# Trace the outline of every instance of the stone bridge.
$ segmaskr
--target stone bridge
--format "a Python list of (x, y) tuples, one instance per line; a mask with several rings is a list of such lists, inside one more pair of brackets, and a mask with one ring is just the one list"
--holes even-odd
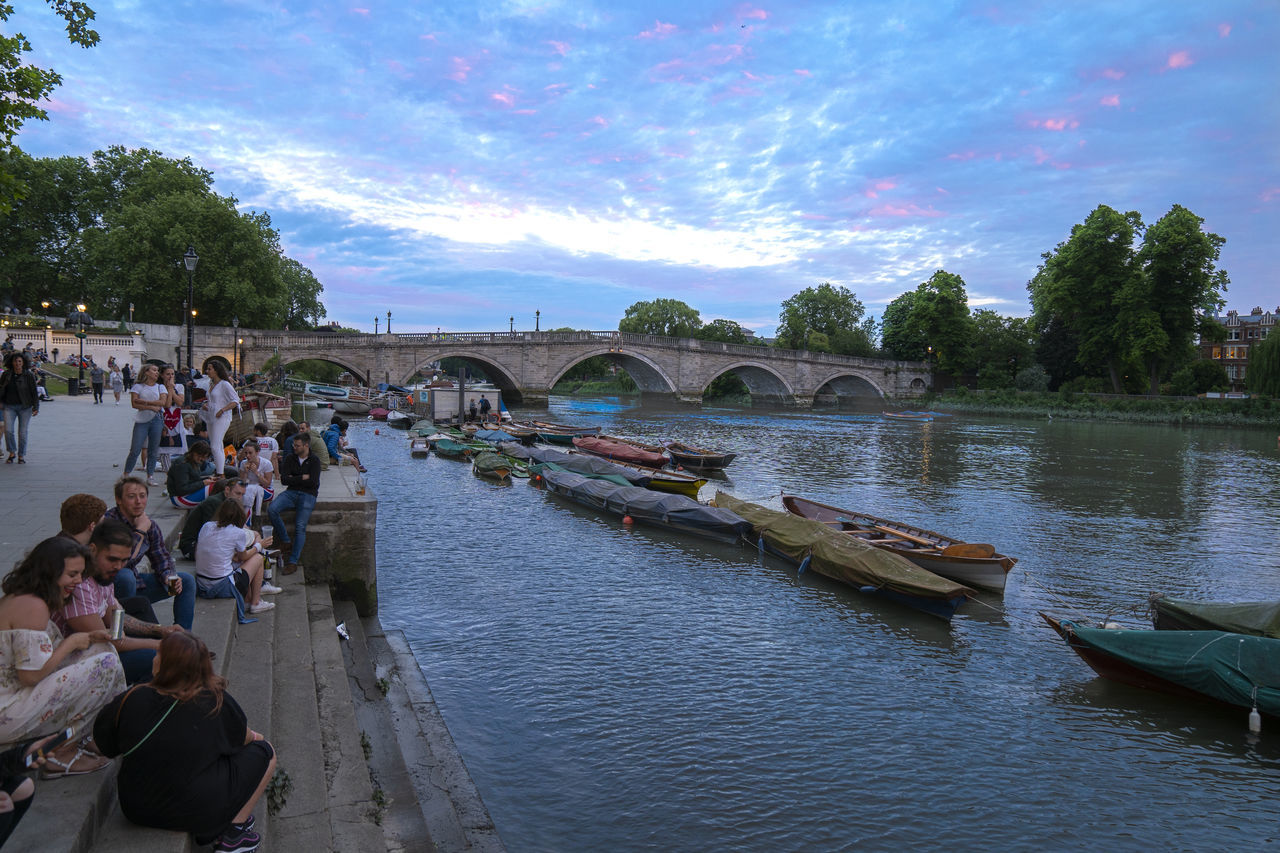
[(544, 405), (551, 388), (575, 365), (591, 357), (602, 356), (630, 374), (645, 397), (664, 396), (685, 403), (700, 403), (705, 389), (718, 376), (733, 371), (746, 385), (757, 403), (806, 408), (816, 401), (835, 402), (856, 397), (919, 396), (931, 386), (928, 364), (851, 357), (831, 354), (616, 332), (491, 332), (383, 334), (338, 334), (322, 332), (275, 332), (240, 329), (242, 371), (256, 372), (276, 353), (284, 365), (303, 359), (320, 359), (339, 365), (367, 383), (407, 384), (417, 372), (429, 372), (432, 365), (444, 358), (461, 358), (482, 368), (510, 404)]

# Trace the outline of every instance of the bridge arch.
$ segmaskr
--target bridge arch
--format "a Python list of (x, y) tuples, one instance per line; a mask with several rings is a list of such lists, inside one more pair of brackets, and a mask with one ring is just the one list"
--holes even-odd
[(746, 385), (754, 403), (758, 400), (769, 405), (779, 406), (788, 405), (794, 400), (795, 392), (793, 388), (781, 374), (767, 365), (751, 361), (744, 361), (730, 364), (720, 369), (703, 384), (702, 391), (714, 380), (725, 373), (733, 373)]
[(646, 355), (630, 351), (621, 352), (610, 348), (600, 348), (577, 353), (556, 367), (549, 368), (548, 389), (553, 388), (570, 369), (584, 361), (594, 357), (603, 357), (616, 364), (627, 372), (635, 382), (641, 393), (672, 395), (676, 393), (678, 387), (663, 368)]
[(884, 390), (871, 379), (859, 372), (847, 371), (835, 371), (816, 383), (814, 396), (816, 400), (835, 396), (837, 405), (847, 399), (868, 399), (881, 400), (885, 395)]
[(416, 374), (429, 373), (431, 365), (445, 358), (461, 359), (475, 364), (481, 367), (494, 385), (499, 388), (504, 401), (514, 405), (522, 403), (523, 397), (518, 383), (505, 365), (474, 350), (455, 350), (439, 351), (425, 357), (416, 359), (413, 368), (404, 373), (399, 380), (399, 384), (408, 384)]
[[(355, 363), (341, 359), (332, 355), (319, 353), (314, 354), (304, 353), (286, 355), (281, 353), (280, 368), (286, 368), (290, 365), (302, 361), (322, 361), (334, 365), (351, 374), (356, 380), (358, 384), (366, 384), (366, 374), (364, 369)], [(219, 356), (212, 356), (209, 360), (216, 358), (223, 361), (229, 366), (225, 359)]]

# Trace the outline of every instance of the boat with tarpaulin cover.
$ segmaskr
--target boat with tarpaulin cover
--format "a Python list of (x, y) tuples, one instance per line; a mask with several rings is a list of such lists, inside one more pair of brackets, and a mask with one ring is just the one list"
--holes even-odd
[(752, 541), (760, 547), (799, 566), (801, 571), (810, 569), (829, 578), (849, 585), (862, 592), (875, 595), (949, 621), (963, 601), (975, 594), (968, 587), (925, 570), (896, 554), (870, 545), (858, 539), (833, 530), (819, 522), (745, 501), (718, 490), (714, 504), (736, 513), (752, 523)]
[(665, 466), (669, 460), (664, 448), (630, 441), (611, 436), (582, 436), (573, 439), (572, 444), (578, 450), (608, 459), (615, 460), (657, 468)]
[(1149, 600), (1154, 627), (1158, 630), (1217, 630), (1280, 639), (1280, 601), (1230, 602), (1210, 602), (1171, 598), (1157, 593), (1151, 595)]
[(668, 442), (665, 446), (673, 464), (689, 470), (704, 471), (720, 471), (727, 467), (736, 457), (736, 453), (715, 451), (691, 446), (677, 441)]
[(1138, 630), (1091, 627), (1069, 619), (1059, 619), (1042, 612), (1041, 616), (1098, 675), (1128, 685), (1250, 709), (1256, 706), (1260, 713), (1280, 718), (1280, 639), (1217, 631)]

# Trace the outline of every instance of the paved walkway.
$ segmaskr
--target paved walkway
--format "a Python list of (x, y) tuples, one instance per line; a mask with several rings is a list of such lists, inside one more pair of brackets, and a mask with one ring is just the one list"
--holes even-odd
[[(121, 477), (130, 442), (134, 411), (127, 403), (127, 394), (117, 407), (109, 393), (105, 404), (94, 405), (91, 393), (75, 397), (60, 396), (42, 404), (38, 415), (32, 418), (25, 465), (0, 463), (0, 491), (5, 495), (4, 522), (0, 530), (3, 561), (0, 565), (0, 575), (4, 574), (36, 544), (60, 531), (59, 508), (65, 498), (80, 491), (98, 496), (110, 506), (114, 504), (114, 483)], [(147, 512), (167, 531), (178, 521), (179, 512), (161, 495), (163, 487), (152, 488)]]

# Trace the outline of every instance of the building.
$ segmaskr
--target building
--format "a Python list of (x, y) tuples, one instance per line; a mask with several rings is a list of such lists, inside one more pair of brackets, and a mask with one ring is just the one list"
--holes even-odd
[(1221, 363), (1232, 385), (1232, 390), (1243, 391), (1250, 349), (1254, 345), (1265, 339), (1280, 317), (1280, 306), (1273, 312), (1269, 311), (1264, 313), (1262, 307), (1255, 307), (1249, 315), (1241, 316), (1236, 310), (1228, 311), (1225, 316), (1210, 315), (1207, 319), (1217, 322), (1226, 329), (1225, 341), (1220, 342), (1200, 341), (1201, 357)]

